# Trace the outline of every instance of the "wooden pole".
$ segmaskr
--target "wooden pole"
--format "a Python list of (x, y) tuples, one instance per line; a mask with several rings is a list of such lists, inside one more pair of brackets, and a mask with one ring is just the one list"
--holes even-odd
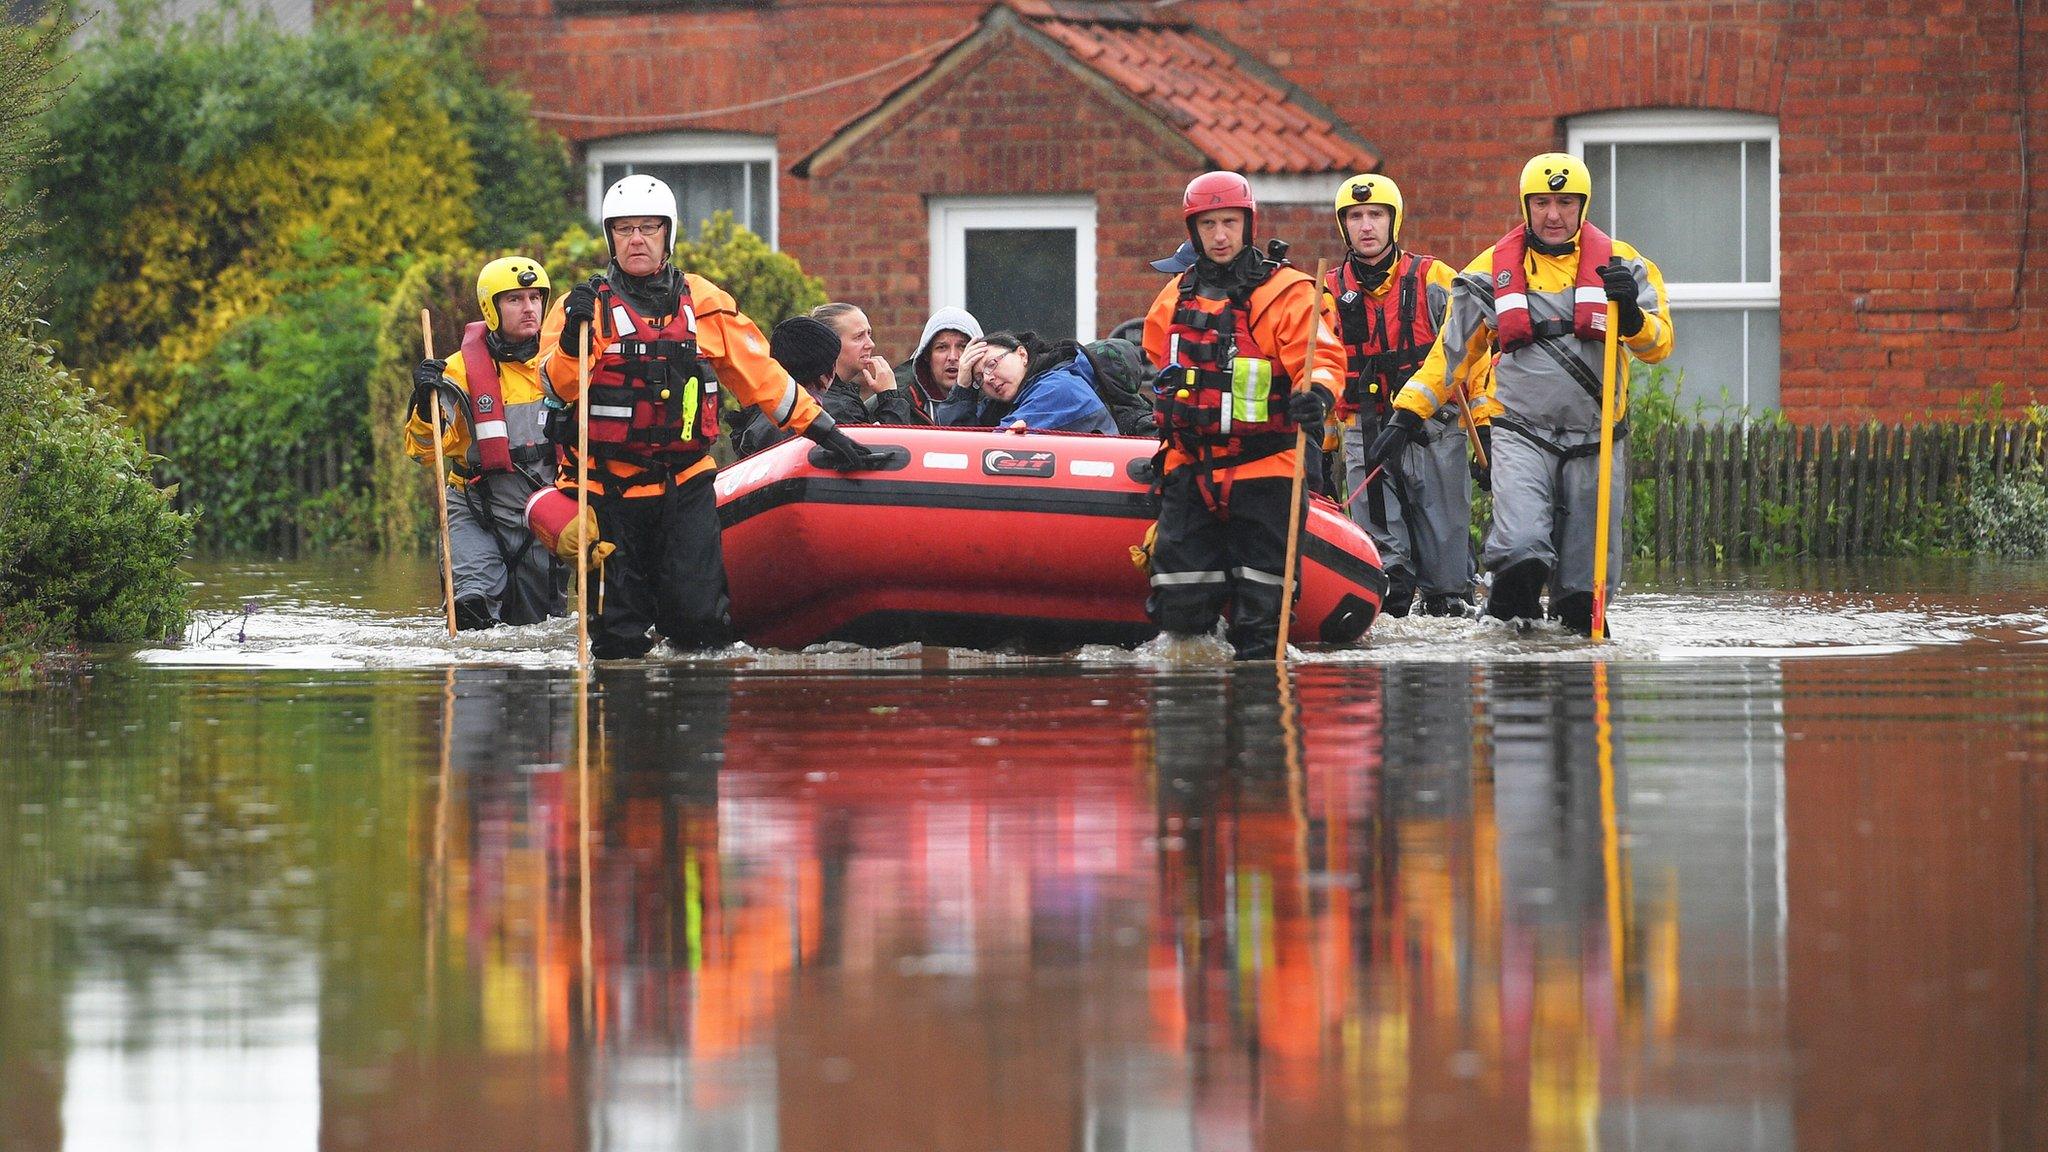
[(1617, 330), (1617, 307), (1611, 300), (1607, 306), (1603, 364), (1603, 387), (1598, 465), (1598, 489), (1596, 499), (1596, 526), (1590, 638), (1596, 643), (1606, 642), (1606, 592), (1612, 511), (1611, 486), (1613, 472), (1614, 414), (1616, 403), (1616, 380), (1619, 345)]
[[(448, 481), (442, 444), (440, 389), (436, 387), (431, 396), (431, 429), (434, 445), (434, 475), (438, 520), (438, 538), (441, 563), (445, 621), (449, 637), (454, 638), (457, 632), (452, 571), (452, 561), (446, 486)], [(421, 325), (424, 359), (434, 359), (430, 309), (422, 308)]]
[[(1298, 425), (1290, 499), (1287, 508), (1289, 523), (1274, 660), (1284, 666), (1291, 622), (1300, 537), (1305, 513), (1301, 508), (1305, 468), (1306, 430)], [(1310, 387), (1320, 339), (1321, 302), (1328, 262), (1319, 260), (1313, 284), (1311, 320), (1308, 343), (1300, 378), (1295, 381), (1294, 392)]]
[(587, 324), (580, 328), (578, 355), (579, 391), (577, 401), (577, 520), (580, 550), (577, 577), (577, 667), (586, 670), (589, 665), (588, 592), (587, 587), (589, 567), (588, 558), (591, 542), (581, 538), (587, 528), (585, 519), (588, 514), (588, 435), (590, 338), (591, 326)]

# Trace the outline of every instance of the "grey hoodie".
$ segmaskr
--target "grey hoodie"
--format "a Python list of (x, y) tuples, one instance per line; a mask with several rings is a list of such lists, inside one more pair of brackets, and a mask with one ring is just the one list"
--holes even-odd
[(928, 416), (933, 405), (945, 398), (945, 389), (936, 383), (929, 368), (928, 355), (931, 344), (940, 333), (951, 330), (963, 333), (971, 339), (981, 339), (985, 333), (975, 317), (963, 308), (945, 307), (933, 314), (927, 322), (915, 352), (897, 371), (899, 388), (910, 388), (918, 408)]

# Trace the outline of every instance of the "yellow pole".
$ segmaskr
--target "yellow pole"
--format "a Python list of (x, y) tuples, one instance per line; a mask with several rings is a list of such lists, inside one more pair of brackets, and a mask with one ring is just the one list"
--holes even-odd
[[(452, 639), (457, 633), (454, 603), (447, 497), (446, 491), (447, 479), (442, 443), (440, 395), (438, 386), (432, 393), (430, 404), (435, 467), (434, 478), (438, 517), (438, 528), (444, 598), (445, 621), (448, 634)], [(430, 310), (422, 308), (421, 323), (424, 359), (434, 359)]]
[[(1290, 500), (1288, 504), (1289, 526), (1283, 576), (1282, 600), (1279, 609), (1279, 624), (1274, 657), (1276, 662), (1284, 665), (1293, 610), (1293, 599), (1300, 535), (1305, 514), (1301, 507), (1305, 466), (1306, 430), (1298, 426)], [(1319, 261), (1313, 282), (1311, 323), (1307, 348), (1300, 377), (1294, 383), (1294, 392), (1310, 387), (1320, 339), (1321, 301), (1327, 269), (1327, 261)]]
[(1596, 506), (1596, 532), (1592, 584), (1591, 638), (1596, 643), (1606, 642), (1606, 613), (1609, 548), (1612, 512), (1611, 490), (1613, 473), (1614, 423), (1617, 365), (1619, 350), (1616, 306), (1611, 300), (1607, 306), (1604, 346), (1603, 381)]
[[(584, 325), (580, 330), (578, 357), (579, 392), (577, 402), (577, 521), (579, 535), (585, 531), (588, 511), (588, 440), (590, 325)], [(590, 541), (580, 541), (584, 554), (578, 557), (577, 590), (577, 667), (586, 670), (589, 664), (588, 610), (588, 555)]]

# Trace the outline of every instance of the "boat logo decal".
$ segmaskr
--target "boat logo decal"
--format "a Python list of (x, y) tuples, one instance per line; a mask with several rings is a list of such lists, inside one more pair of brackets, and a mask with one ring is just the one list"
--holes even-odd
[(1028, 451), (1014, 451), (1006, 449), (986, 449), (982, 458), (983, 470), (987, 475), (1048, 478), (1055, 474), (1056, 464), (1054, 453), (1042, 450)]

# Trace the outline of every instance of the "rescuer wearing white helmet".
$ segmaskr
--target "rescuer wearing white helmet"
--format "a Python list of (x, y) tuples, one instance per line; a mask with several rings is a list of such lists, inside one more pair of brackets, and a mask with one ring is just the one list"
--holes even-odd
[[(1453, 268), (1434, 257), (1409, 251), (1399, 242), (1406, 214), (1401, 188), (1385, 175), (1364, 172), (1341, 183), (1334, 198), (1335, 223), (1346, 250), (1344, 259), (1326, 275), (1347, 357), (1347, 375), (1335, 409), (1343, 422), (1342, 445), (1352, 486), (1364, 483), (1363, 454), (1392, 415), (1394, 395), (1426, 358), (1449, 300)], [(1463, 615), (1468, 610), (1473, 582), (1469, 444), (1455, 396), (1419, 431), (1411, 448), (1395, 457), (1348, 508), (1353, 519), (1375, 540), (1389, 584), (1381, 612), (1405, 617), (1419, 591), (1425, 615)]]
[[(719, 387), (730, 389), (740, 403), (757, 406), (776, 426), (817, 441), (841, 469), (874, 468), (884, 460), (848, 437), (770, 355), (769, 342), (724, 289), (669, 262), (679, 223), (674, 195), (665, 183), (649, 175), (629, 175), (613, 184), (603, 198), (601, 216), (612, 263), (605, 273), (568, 291), (549, 316), (542, 340), (552, 349), (542, 368), (551, 394), (560, 404), (588, 403), (590, 498), (603, 539), (616, 545), (591, 633), (593, 654), (600, 659), (640, 657), (655, 643), (650, 628), (678, 649), (717, 646), (730, 641), (729, 608), (709, 450), (719, 434)], [(556, 420), (558, 443), (566, 442), (557, 485), (572, 492), (576, 484), (574, 418)], [(589, 396), (580, 393), (577, 350), (586, 331), (592, 351)]]
[[(1522, 170), (1519, 189), (1521, 223), (1462, 270), (1453, 283), (1449, 313), (1426, 361), (1397, 396), (1391, 423), (1367, 452), (1366, 467), (1394, 456), (1417, 428), (1492, 361), (1494, 385), (1491, 398), (1474, 397), (1477, 417), (1491, 420), (1493, 516), (1480, 561), (1494, 575), (1485, 613), (1504, 620), (1536, 619), (1544, 586), (1551, 586), (1550, 613), (1581, 634), (1590, 632), (1606, 307), (1615, 304), (1619, 341), (1629, 354), (1648, 364), (1665, 360), (1674, 343), (1662, 272), (1626, 242), (1608, 237), (1587, 219), (1592, 189), (1585, 163), (1569, 154), (1547, 153), (1532, 158)], [(1614, 525), (1628, 524), (1626, 451), (1627, 359), (1624, 355), (1616, 380), (1614, 469), (1610, 489)], [(1608, 572), (1619, 573), (1627, 552), (1626, 532), (1611, 532)]]
[(414, 391), (406, 432), (406, 452), (426, 464), (434, 460), (431, 396), (441, 390), (442, 452), (452, 463), (447, 479), (449, 548), (457, 626), (464, 630), (531, 623), (566, 612), (563, 582), (550, 551), (537, 545), (523, 515), (528, 498), (554, 480), (556, 448), (546, 439), (544, 393), (539, 377), (540, 335), (551, 286), (544, 267), (528, 257), (510, 256), (485, 263), (476, 280), (476, 298), (483, 320), (467, 325), (456, 357), (423, 360), (413, 372)]

